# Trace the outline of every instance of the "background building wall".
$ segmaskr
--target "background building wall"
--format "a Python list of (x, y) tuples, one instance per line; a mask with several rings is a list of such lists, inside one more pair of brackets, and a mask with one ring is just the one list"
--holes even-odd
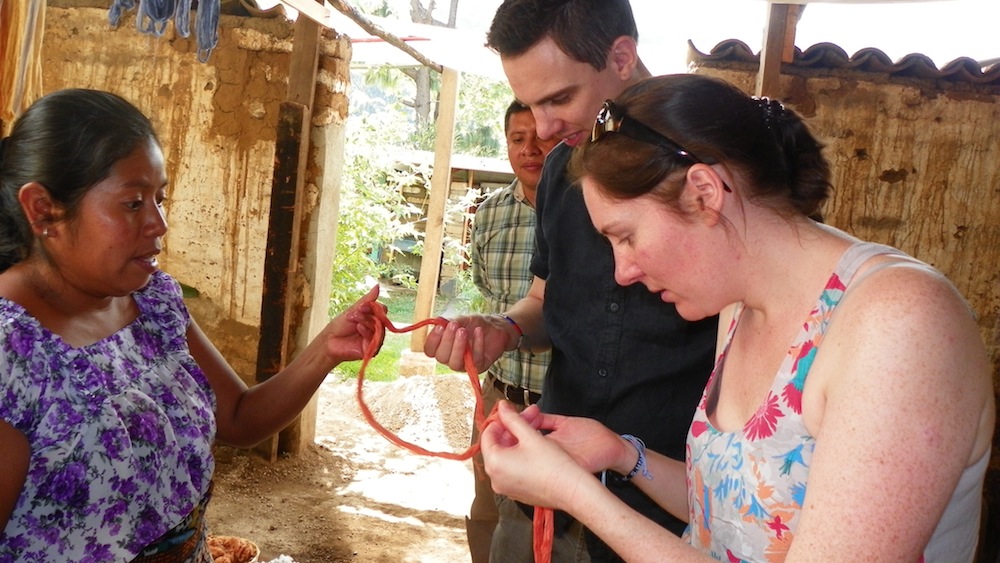
[[(109, 28), (107, 3), (95, 7), (93, 0), (57, 0), (48, 3), (43, 51), (44, 91), (73, 87), (103, 89), (123, 96), (149, 115), (157, 130), (165, 153), (169, 183), (166, 205), (169, 229), (160, 266), (199, 295), (187, 301), (194, 317), (241, 376), (248, 382), (254, 381), (261, 306), (263, 272), (279, 104), (286, 98), (294, 24), (280, 18), (220, 16), (218, 45), (204, 64), (197, 60), (195, 39), (176, 37), (172, 23), (159, 38), (137, 32), (134, 11), (126, 14), (117, 29)], [(304, 322), (297, 341), (302, 345), (326, 322), (340, 183), (349, 78), (350, 41), (327, 29), (322, 44), (312, 124), (305, 221), (302, 231), (306, 250), (299, 272), (306, 278), (299, 308)]]

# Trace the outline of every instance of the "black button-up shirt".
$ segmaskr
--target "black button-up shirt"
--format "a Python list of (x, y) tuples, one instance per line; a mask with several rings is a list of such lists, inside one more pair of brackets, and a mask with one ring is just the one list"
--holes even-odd
[[(639, 283), (623, 288), (614, 280), (614, 261), (611, 246), (593, 227), (579, 186), (568, 184), (566, 167), (573, 148), (561, 143), (548, 155), (537, 191), (537, 213), (536, 250), (531, 267), (533, 273), (546, 281), (543, 311), (545, 328), (554, 348), (542, 395), (541, 408), (545, 412), (588, 417), (599, 420), (615, 432), (633, 434), (643, 439), (650, 449), (679, 460), (684, 460), (686, 434), (713, 365), (718, 317), (692, 323), (681, 318), (672, 304), (665, 303)], [(608, 484), (623, 501), (679, 535), (686, 525), (668, 514), (631, 484), (617, 485)], [(591, 554), (597, 560), (614, 559), (604, 546), (588, 537)]]

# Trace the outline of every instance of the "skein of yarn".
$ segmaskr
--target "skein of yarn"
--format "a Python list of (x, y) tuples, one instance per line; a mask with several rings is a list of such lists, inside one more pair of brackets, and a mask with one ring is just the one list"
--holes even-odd
[(139, 0), (136, 22), (137, 29), (141, 32), (151, 34), (157, 37), (162, 36), (170, 19), (174, 15), (176, 4), (174, 0)]
[(178, 0), (176, 4), (176, 8), (174, 16), (174, 24), (178, 35), (185, 38), (189, 36), (190, 32), (190, 22), (191, 0)]
[(198, 60), (203, 63), (207, 61), (218, 40), (218, 25), (220, 10), (220, 0), (199, 0), (196, 15), (196, 37), (198, 45)]
[[(165, 32), (168, 22), (173, 19), (176, 32), (181, 37), (188, 37), (191, 31), (190, 27), (192, 0), (139, 0), (136, 16), (136, 26), (139, 31), (159, 37)], [(218, 28), (221, 0), (194, 0), (197, 2), (195, 20), (195, 32), (197, 44), (197, 57), (200, 62), (207, 62), (218, 41)], [(109, 22), (112, 28), (117, 28), (123, 15), (137, 7), (137, 0), (113, 0), (109, 10)]]

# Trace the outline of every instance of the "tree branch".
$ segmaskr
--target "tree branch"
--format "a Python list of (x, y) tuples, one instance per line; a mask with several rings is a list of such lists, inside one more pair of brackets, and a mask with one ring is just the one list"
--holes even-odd
[(365, 15), (359, 12), (343, 0), (328, 0), (332, 6), (359, 25), (362, 29), (394, 46), (398, 48), (412, 57), (422, 64), (440, 73), (443, 72), (443, 66), (431, 60), (399, 38), (383, 29), (369, 20)]

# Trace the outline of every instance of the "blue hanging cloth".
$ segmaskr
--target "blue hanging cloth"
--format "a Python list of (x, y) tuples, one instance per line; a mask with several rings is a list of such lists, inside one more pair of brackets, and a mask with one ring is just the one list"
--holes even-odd
[[(136, 26), (139, 31), (159, 37), (163, 34), (169, 21), (173, 19), (176, 33), (185, 38), (190, 35), (190, 13), (192, 9), (192, 0), (138, 0), (138, 8), (136, 18)], [(220, 0), (197, 0), (195, 27), (197, 46), (197, 57), (200, 62), (207, 62), (218, 41), (218, 26), (220, 10)], [(109, 10), (109, 23), (113, 28), (117, 28), (123, 14), (136, 8), (136, 0), (114, 0)]]
[(218, 26), (220, 10), (220, 0), (199, 0), (196, 15), (196, 29), (198, 48), (198, 58), (200, 62), (205, 63), (208, 59), (218, 40)]

